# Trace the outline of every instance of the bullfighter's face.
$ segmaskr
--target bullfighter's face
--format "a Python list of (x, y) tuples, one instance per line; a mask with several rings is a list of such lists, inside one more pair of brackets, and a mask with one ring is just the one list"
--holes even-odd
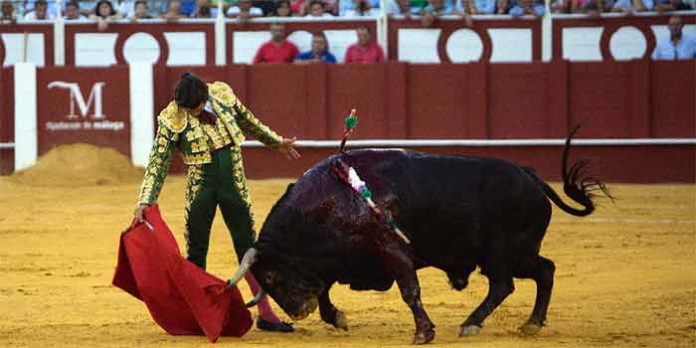
[(315, 311), (318, 305), (318, 296), (323, 290), (323, 284), (319, 279), (312, 275), (306, 270), (297, 270), (297, 266), (279, 261), (264, 260), (261, 256), (254, 264), (251, 269), (252, 272), (261, 286), (293, 320), (300, 320), (305, 318), (310, 314)]

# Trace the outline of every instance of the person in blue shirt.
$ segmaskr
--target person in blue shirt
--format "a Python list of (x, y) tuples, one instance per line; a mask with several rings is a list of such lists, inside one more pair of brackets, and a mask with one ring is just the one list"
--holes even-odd
[(668, 27), (670, 32), (670, 36), (668, 40), (658, 40), (658, 43), (652, 55), (652, 59), (657, 60), (685, 60), (696, 59), (696, 38), (683, 35), (683, 24), (680, 16), (670, 16)]
[(326, 38), (323, 32), (317, 32), (312, 35), (312, 49), (309, 51), (303, 52), (297, 55), (295, 62), (300, 64), (315, 63), (323, 63), (334, 64), (337, 62), (335, 56), (329, 52), (328, 47), (328, 43)]
[(498, 4), (498, 0), (462, 0), (463, 8), (465, 8), (469, 14), (473, 15), (482, 14), (495, 14)]
[(544, 16), (546, 9), (543, 0), (513, 0), (510, 2), (512, 6), (509, 11), (508, 14), (514, 17), (519, 17), (525, 15), (533, 15), (539, 17)]

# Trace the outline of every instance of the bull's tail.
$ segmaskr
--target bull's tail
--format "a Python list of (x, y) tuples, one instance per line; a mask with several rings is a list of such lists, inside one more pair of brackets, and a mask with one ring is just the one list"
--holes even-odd
[(562, 169), (563, 187), (564, 193), (574, 201), (582, 205), (585, 209), (578, 209), (570, 206), (563, 201), (559, 196), (547, 183), (537, 176), (533, 169), (527, 167), (523, 168), (539, 185), (550, 200), (565, 212), (575, 216), (586, 216), (591, 214), (596, 209), (593, 200), (597, 195), (597, 190), (610, 199), (613, 199), (605, 185), (597, 178), (585, 176), (583, 170), (589, 162), (586, 160), (581, 160), (571, 165), (569, 171), (567, 164), (571, 140), (579, 128), (577, 125), (570, 133), (566, 139), (562, 159)]

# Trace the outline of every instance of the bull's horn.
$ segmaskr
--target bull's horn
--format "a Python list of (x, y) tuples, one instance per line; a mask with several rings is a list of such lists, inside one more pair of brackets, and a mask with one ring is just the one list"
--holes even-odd
[(257, 251), (255, 248), (250, 248), (244, 255), (236, 272), (227, 282), (227, 288), (230, 288), (238, 283), (244, 276), (256, 259)]
[(259, 290), (253, 299), (248, 302), (247, 302), (245, 306), (248, 308), (255, 306), (259, 303), (265, 298), (266, 294), (264, 290), (263, 289), (259, 289)]

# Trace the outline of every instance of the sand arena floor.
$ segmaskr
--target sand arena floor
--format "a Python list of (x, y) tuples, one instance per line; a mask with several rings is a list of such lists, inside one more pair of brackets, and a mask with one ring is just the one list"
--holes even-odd
[[(479, 274), (472, 275), (470, 287), (459, 293), (450, 289), (441, 270), (426, 269), (419, 272), (424, 306), (437, 326), (434, 345), (446, 347), (582, 347), (607, 346), (635, 347), (696, 346), (696, 185), (633, 185), (609, 184), (616, 201), (603, 200), (597, 212), (588, 218), (575, 218), (556, 210), (541, 252), (557, 264), (556, 282), (546, 326), (537, 337), (522, 337), (516, 330), (530, 314), (536, 286), (530, 281), (516, 281), (516, 290), (488, 320), (480, 336), (457, 338), (458, 326), (486, 294), (486, 279)], [(142, 303), (110, 285), (121, 230), (129, 224), (139, 180), (132, 171), (62, 178), (45, 159), (41, 171), (13, 177), (0, 177), (0, 346), (66, 347), (135, 346), (188, 347), (210, 346), (204, 337), (177, 337), (168, 335), (155, 325)], [(331, 290), (334, 303), (348, 314), (349, 332), (338, 331), (322, 323), (317, 312), (297, 324), (295, 334), (262, 333), (254, 328), (243, 338), (221, 338), (217, 346), (253, 347), (272, 346), (299, 347), (386, 347), (409, 346), (414, 328), (411, 315), (395, 287), (387, 292), (357, 292), (340, 285)], [(221, 277), (228, 277), (236, 266), (229, 235), (220, 217), (214, 222), (208, 270)], [(160, 201), (163, 213), (182, 246), (184, 178), (169, 177)], [(260, 225), (289, 180), (250, 181), (257, 220)], [(240, 287), (245, 297), (250, 295), (245, 284)]]

